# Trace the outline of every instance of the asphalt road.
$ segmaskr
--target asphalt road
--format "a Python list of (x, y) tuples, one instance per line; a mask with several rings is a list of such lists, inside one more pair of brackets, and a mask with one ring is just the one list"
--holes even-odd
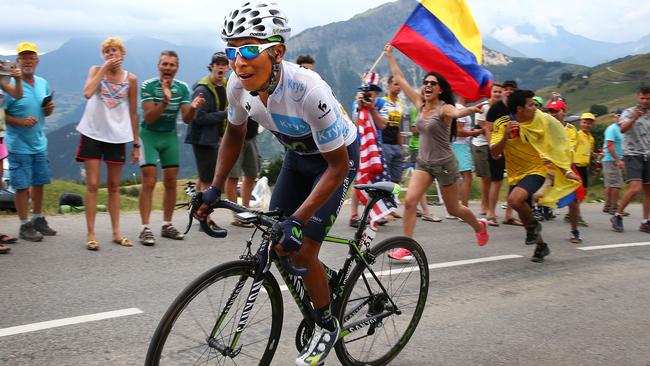
[[(491, 241), (486, 247), (478, 247), (468, 226), (456, 221), (433, 223), (418, 221), (415, 237), (425, 249), (432, 269), (427, 307), (415, 335), (392, 365), (650, 365), (650, 245), (650, 235), (637, 231), (640, 206), (630, 207), (632, 216), (625, 221), (627, 231), (622, 234), (611, 232), (607, 216), (599, 212), (600, 206), (586, 205), (583, 215), (591, 227), (582, 229), (584, 244), (577, 246), (568, 243), (568, 225), (559, 220), (544, 224), (544, 237), (553, 251), (543, 264), (530, 262), (533, 247), (524, 245), (523, 228), (507, 226), (491, 229)], [(231, 231), (227, 239), (212, 240), (195, 229), (183, 242), (158, 239), (157, 246), (125, 248), (110, 243), (110, 226), (108, 216), (102, 213), (98, 218), (100, 252), (84, 250), (85, 222), (82, 215), (49, 217), (49, 222), (60, 234), (42, 242), (14, 244), (11, 254), (0, 256), (0, 365), (142, 365), (150, 338), (160, 318), (173, 299), (192, 279), (213, 266), (239, 256), (249, 231), (227, 225), (229, 214), (223, 211), (217, 217)], [(281, 342), (273, 365), (291, 365), (296, 354), (293, 341), (299, 319), (289, 294), (285, 293), (285, 319)], [(135, 314), (38, 330), (14, 327), (113, 311), (130, 311)], [(135, 241), (140, 224), (137, 213), (123, 214), (123, 232)], [(320, 257), (335, 268), (344, 252), (325, 246)], [(352, 236), (352, 229), (347, 226), (347, 206), (334, 230), (339, 236)], [(399, 220), (381, 229), (375, 240), (402, 233)], [(0, 218), (0, 231), (17, 235), (17, 218)], [(589, 247), (623, 243), (642, 243), (646, 245), (584, 250)], [(174, 219), (178, 227), (184, 226), (185, 214), (179, 211)], [(326, 364), (339, 365), (333, 353)], [(484, 258), (477, 263), (457, 262)], [(434, 212), (442, 216), (442, 208), (435, 207)], [(160, 220), (161, 213), (153, 213), (154, 220)]]

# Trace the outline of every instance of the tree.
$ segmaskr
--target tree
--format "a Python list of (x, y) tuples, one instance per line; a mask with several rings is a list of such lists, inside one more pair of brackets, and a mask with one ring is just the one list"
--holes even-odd
[(597, 116), (599, 116), (604, 115), (608, 113), (608, 106), (596, 104), (591, 106), (589, 112)]
[(563, 83), (571, 80), (572, 78), (573, 80), (573, 73), (569, 72), (563, 72), (560, 76), (560, 83)]

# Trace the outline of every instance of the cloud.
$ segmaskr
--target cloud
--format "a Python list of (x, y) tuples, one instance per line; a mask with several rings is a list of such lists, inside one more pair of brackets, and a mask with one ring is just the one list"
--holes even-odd
[(509, 45), (524, 44), (529, 44), (540, 43), (541, 41), (540, 39), (532, 35), (519, 33), (514, 27), (509, 26), (507, 27), (499, 28), (494, 31), (491, 35), (498, 40), (505, 43)]

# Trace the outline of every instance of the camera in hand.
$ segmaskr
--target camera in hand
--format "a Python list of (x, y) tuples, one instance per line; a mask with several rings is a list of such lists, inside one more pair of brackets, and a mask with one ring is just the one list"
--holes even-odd
[(12, 75), (13, 71), (17, 68), (17, 64), (15, 62), (4, 60), (0, 60), (0, 82), (5, 83), (9, 81), (9, 77)]

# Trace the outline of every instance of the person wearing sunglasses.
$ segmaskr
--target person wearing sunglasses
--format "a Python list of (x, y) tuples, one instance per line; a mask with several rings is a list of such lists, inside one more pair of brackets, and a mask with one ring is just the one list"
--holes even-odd
[(200, 221), (220, 199), (222, 188), (239, 155), (246, 136), (247, 120), (251, 118), (273, 133), (286, 149), (283, 165), (270, 201), (270, 209), (278, 209), (289, 216), (278, 225), (282, 235), (276, 248), (280, 255), (288, 256), (295, 266), (308, 269), (303, 279), (316, 311), (316, 324), (311, 338), (296, 360), (296, 365), (308, 365), (323, 362), (337, 340), (340, 330), (339, 321), (331, 314), (328, 282), (323, 265), (318, 258), (321, 242), (334, 223), (358, 167), (359, 147), (355, 125), (342, 111), (330, 87), (317, 73), (284, 60), (286, 44), (292, 32), (285, 14), (274, 2), (248, 2), (229, 13), (224, 20), (221, 37), (227, 44), (225, 52), (233, 71), (227, 83), (228, 115), (228, 126), (221, 143), (215, 176), (211, 186), (202, 193), (203, 204), (195, 215)]
[[(416, 124), (420, 137), (420, 146), (415, 170), (410, 180), (406, 198), (403, 219), (404, 225), (403, 232), (406, 237), (413, 237), (416, 220), (416, 204), (436, 178), (439, 183), (445, 207), (450, 215), (460, 218), (474, 229), (478, 245), (483, 246), (488, 243), (489, 238), (485, 219), (478, 220), (469, 208), (459, 203), (459, 187), (457, 183), (459, 176), (458, 164), (452, 149), (451, 143), (452, 137), (456, 134), (454, 120), (480, 112), (483, 104), (461, 109), (456, 108), (451, 86), (443, 76), (436, 72), (428, 72), (423, 80), (419, 91), (409, 85), (393, 54), (391, 45), (386, 45), (384, 51), (394, 78), (411, 101), (420, 111)], [(401, 248), (389, 254), (392, 259), (403, 260), (412, 256), (408, 250)]]

